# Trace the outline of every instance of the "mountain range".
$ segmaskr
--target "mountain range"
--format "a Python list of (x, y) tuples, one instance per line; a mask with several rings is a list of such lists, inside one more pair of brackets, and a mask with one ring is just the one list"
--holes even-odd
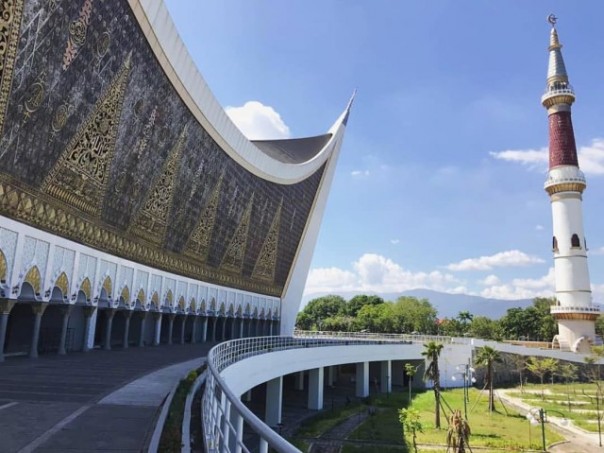
[[(497, 319), (505, 315), (508, 309), (517, 307), (524, 308), (532, 305), (532, 299), (526, 299), (510, 300), (487, 298), (471, 295), (446, 293), (425, 289), (415, 289), (397, 293), (388, 293), (374, 294), (381, 297), (386, 301), (393, 301), (402, 296), (409, 296), (428, 299), (429, 301), (437, 310), (438, 318), (451, 318), (455, 317), (462, 311), (467, 311), (476, 316), (486, 316), (492, 319)], [(306, 294), (302, 299), (301, 310), (310, 300), (327, 295), (327, 293)], [(365, 293), (359, 292), (340, 292), (339, 295), (348, 300), (356, 295)]]

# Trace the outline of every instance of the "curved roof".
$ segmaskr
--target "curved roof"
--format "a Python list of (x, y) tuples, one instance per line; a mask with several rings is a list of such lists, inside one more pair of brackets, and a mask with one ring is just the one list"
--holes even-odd
[(333, 135), (329, 133), (312, 137), (291, 139), (269, 140), (257, 140), (251, 142), (263, 152), (270, 157), (284, 163), (300, 164), (310, 160), (318, 155)]
[[(132, 10), (158, 61), (183, 100), (200, 123), (225, 152), (240, 165), (255, 175), (269, 181), (281, 184), (292, 184), (302, 181), (314, 173), (326, 162), (332, 151), (331, 140), (327, 140), (321, 149), (314, 148), (312, 152), (296, 153), (296, 158), (285, 158), (292, 153), (280, 146), (264, 146), (248, 140), (232, 122), (214, 96), (196, 66), (180, 37), (165, 5), (157, 0), (129, 0)], [(338, 128), (345, 125), (350, 103), (329, 131), (333, 135)]]

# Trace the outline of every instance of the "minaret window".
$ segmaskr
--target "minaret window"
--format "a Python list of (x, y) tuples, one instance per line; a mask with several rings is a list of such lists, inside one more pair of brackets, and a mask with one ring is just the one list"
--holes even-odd
[(577, 234), (573, 234), (571, 240), (571, 247), (574, 248), (581, 248), (580, 240)]
[(553, 252), (558, 252), (558, 247), (557, 238), (554, 236), (553, 235), (552, 248)]

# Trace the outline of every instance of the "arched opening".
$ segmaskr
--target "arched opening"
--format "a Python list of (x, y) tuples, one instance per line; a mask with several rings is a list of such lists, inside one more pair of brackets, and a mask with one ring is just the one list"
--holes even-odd
[(571, 238), (571, 247), (580, 249), (581, 247), (581, 245), (579, 237), (577, 234), (573, 234)]
[(553, 236), (552, 243), (552, 250), (553, 252), (557, 252), (559, 251), (558, 246), (558, 242), (556, 236)]

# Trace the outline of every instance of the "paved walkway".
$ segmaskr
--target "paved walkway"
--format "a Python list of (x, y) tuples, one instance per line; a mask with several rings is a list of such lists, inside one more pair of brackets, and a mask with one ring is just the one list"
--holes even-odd
[(0, 453), (53, 452), (142, 452), (149, 441), (161, 403), (176, 381), (190, 369), (198, 367), (212, 345), (207, 343), (200, 345), (174, 345), (107, 351), (95, 350), (88, 353), (73, 353), (66, 356), (44, 355), (38, 359), (14, 358), (0, 364)]

